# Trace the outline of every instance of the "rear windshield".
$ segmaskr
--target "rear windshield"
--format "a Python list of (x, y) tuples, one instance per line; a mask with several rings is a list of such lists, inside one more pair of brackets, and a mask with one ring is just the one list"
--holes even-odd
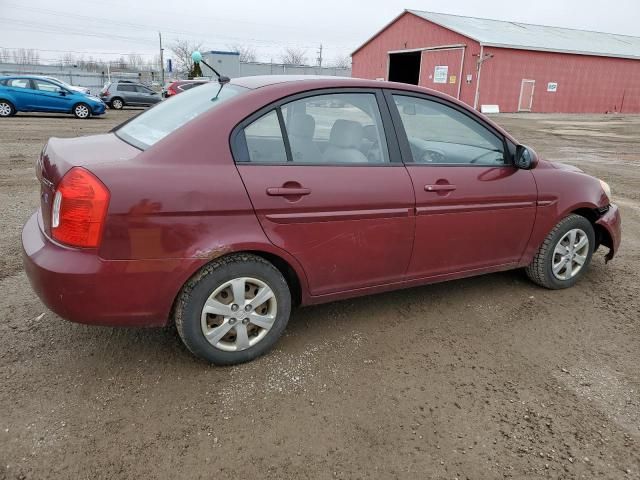
[(191, 89), (164, 101), (129, 121), (114, 132), (125, 141), (143, 150), (153, 145), (191, 120), (231, 98), (249, 90), (241, 86), (226, 84), (220, 90), (220, 84), (212, 82), (195, 89)]

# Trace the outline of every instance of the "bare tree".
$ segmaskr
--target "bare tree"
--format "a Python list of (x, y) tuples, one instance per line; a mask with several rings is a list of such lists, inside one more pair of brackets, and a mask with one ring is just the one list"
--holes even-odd
[(8, 49), (4, 48), (0, 48), (0, 62), (6, 63), (10, 62), (11, 58), (11, 51)]
[(257, 62), (257, 56), (255, 48), (253, 47), (240, 44), (233, 44), (227, 46), (228, 49), (239, 54), (239, 61), (244, 63)]
[(191, 55), (194, 51), (202, 49), (202, 42), (192, 42), (185, 40), (177, 40), (169, 47), (174, 56), (173, 60), (176, 65), (176, 70), (183, 75), (187, 75), (192, 72), (194, 67)]
[(12, 55), (14, 63), (19, 64), (25, 65), (30, 64), (35, 65), (39, 64), (39, 54), (35, 49), (30, 49), (20, 48), (12, 51)]
[(137, 54), (131, 54), (129, 55), (128, 56), (128, 67), (132, 70), (143, 70), (144, 68), (144, 60), (141, 55)]
[(337, 68), (347, 69), (351, 68), (352, 64), (351, 57), (350, 55), (341, 55), (336, 57), (335, 57), (331, 63), (330, 61), (330, 65)]
[(280, 58), (282, 63), (286, 65), (304, 65), (306, 61), (306, 50), (302, 49), (291, 47), (285, 49)]

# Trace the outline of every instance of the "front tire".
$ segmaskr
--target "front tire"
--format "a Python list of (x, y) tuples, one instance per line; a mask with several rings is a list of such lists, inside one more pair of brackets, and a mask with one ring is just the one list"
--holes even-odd
[(571, 214), (560, 221), (548, 235), (531, 263), (526, 269), (527, 275), (531, 280), (539, 285), (549, 289), (562, 289), (572, 287), (584, 274), (590, 264), (595, 246), (595, 234), (593, 226), (589, 220), (576, 214)]
[(15, 107), (8, 101), (4, 100), (0, 100), (0, 117), (9, 117), (15, 114), (16, 112)]
[(219, 365), (232, 365), (250, 361), (269, 351), (281, 336), (289, 320), (291, 309), (291, 295), (286, 281), (280, 271), (261, 257), (249, 254), (236, 254), (216, 260), (202, 268), (183, 288), (176, 305), (174, 317), (177, 330), (183, 342), (192, 353), (209, 362)]
[(83, 103), (77, 103), (73, 108), (73, 113), (76, 118), (81, 119), (86, 119), (90, 117), (91, 115), (91, 110), (89, 106), (87, 104)]

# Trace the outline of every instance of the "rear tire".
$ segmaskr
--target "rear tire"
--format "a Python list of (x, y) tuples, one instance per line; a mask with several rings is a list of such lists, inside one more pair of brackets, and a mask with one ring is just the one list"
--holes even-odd
[(562, 289), (572, 287), (584, 274), (590, 265), (595, 245), (595, 234), (594, 229), (590, 221), (583, 217), (575, 214), (571, 214), (560, 221), (548, 235), (539, 249), (530, 265), (525, 269), (529, 278), (538, 285), (550, 289)]
[(177, 330), (183, 342), (192, 353), (209, 362), (219, 365), (232, 365), (250, 361), (269, 351), (281, 336), (289, 320), (291, 309), (291, 295), (286, 281), (280, 271), (261, 257), (249, 254), (235, 254), (216, 260), (202, 268), (183, 288), (178, 298), (174, 312), (174, 318)]
[(123, 100), (121, 98), (115, 97), (117, 98), (112, 99), (110, 103), (110, 106), (112, 109), (119, 110), (123, 109), (124, 105), (125, 105)]
[(79, 103), (75, 105), (74, 104), (73, 110), (72, 110), (75, 117), (79, 119), (88, 119), (91, 115), (91, 110), (89, 106), (87, 104), (83, 103)]
[(13, 116), (16, 112), (16, 110), (12, 103), (6, 100), (0, 100), (0, 117), (8, 117)]

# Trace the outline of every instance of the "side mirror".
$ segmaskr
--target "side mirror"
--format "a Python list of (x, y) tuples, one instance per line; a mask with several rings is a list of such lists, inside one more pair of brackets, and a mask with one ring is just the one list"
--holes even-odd
[(538, 158), (536, 153), (531, 149), (523, 145), (519, 145), (516, 149), (515, 158), (515, 166), (520, 169), (529, 170), (535, 168), (538, 162)]
[(60, 94), (58, 95), (65, 96), (67, 95), (67, 92), (66, 91), (61, 89), (58, 93)]

